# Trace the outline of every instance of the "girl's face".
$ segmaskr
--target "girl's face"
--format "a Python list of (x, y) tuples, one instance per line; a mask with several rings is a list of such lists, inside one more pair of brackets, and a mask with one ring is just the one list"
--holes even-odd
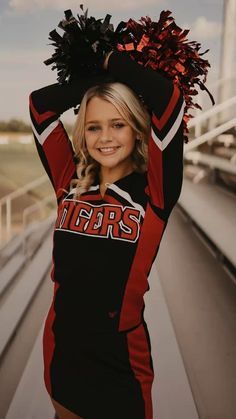
[(133, 129), (122, 117), (114, 105), (107, 101), (97, 97), (93, 97), (89, 102), (87, 106), (85, 120), (85, 139), (88, 152), (102, 167), (111, 169), (116, 168), (122, 169), (122, 167), (127, 168), (132, 161), (131, 156), (134, 148), (137, 135)]

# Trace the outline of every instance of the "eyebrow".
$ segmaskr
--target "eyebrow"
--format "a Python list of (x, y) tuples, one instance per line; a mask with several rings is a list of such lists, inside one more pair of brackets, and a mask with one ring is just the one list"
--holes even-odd
[[(100, 121), (98, 120), (91, 120), (87, 122), (86, 123), (85, 125), (92, 123), (100, 123)], [(116, 118), (110, 119), (108, 120), (111, 121), (114, 122), (112, 121), (124, 120), (121, 116), (120, 118)]]

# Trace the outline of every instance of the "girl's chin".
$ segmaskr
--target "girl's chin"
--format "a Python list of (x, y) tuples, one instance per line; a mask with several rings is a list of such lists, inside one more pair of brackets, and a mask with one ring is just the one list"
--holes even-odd
[(107, 167), (114, 167), (120, 164), (122, 164), (122, 159), (121, 161), (113, 156), (105, 156), (107, 157), (94, 158), (97, 162), (98, 163), (102, 166)]
[(100, 167), (108, 168), (113, 169), (111, 168), (115, 168), (120, 165), (120, 163), (104, 162), (98, 161), (98, 162), (100, 165)]
[(125, 163), (125, 167), (126, 166), (125, 162), (121, 161), (109, 161), (104, 159), (100, 159), (95, 161), (99, 164), (100, 168), (111, 169), (115, 169), (119, 167), (122, 167)]

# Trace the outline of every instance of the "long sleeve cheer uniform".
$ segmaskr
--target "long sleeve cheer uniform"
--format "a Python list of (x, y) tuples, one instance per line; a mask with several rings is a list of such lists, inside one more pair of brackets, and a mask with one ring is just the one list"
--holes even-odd
[[(32, 92), (30, 96), (30, 111), (37, 150), (54, 188), (58, 205), (58, 212), (54, 231), (53, 266), (51, 277), (54, 282), (54, 297), (46, 319), (43, 339), (44, 359), (44, 377), (47, 390), (52, 397), (70, 410), (87, 419), (115, 419), (119, 417), (126, 419), (152, 419), (151, 387), (153, 380), (153, 369), (150, 340), (146, 324), (143, 317), (144, 305), (143, 294), (149, 290), (148, 277), (171, 212), (180, 195), (183, 175), (183, 118), (185, 102), (180, 91), (171, 81), (149, 68), (144, 68), (130, 58), (126, 52), (115, 51), (109, 58), (108, 71), (116, 80), (127, 85), (143, 98), (151, 112), (151, 131), (148, 147), (148, 167), (145, 173), (132, 172), (108, 186), (102, 198), (98, 178), (87, 192), (82, 193), (74, 206), (73, 190), (69, 192), (70, 180), (77, 177), (73, 158), (74, 154), (71, 143), (59, 117), (64, 111), (80, 103), (87, 89), (101, 81), (99, 76), (87, 77), (64, 85), (54, 84)], [(67, 194), (61, 188), (68, 189)]]

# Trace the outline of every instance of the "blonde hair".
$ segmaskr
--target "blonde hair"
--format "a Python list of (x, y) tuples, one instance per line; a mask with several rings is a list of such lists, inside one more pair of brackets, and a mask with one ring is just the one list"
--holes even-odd
[(70, 183), (70, 189), (75, 188), (74, 198), (77, 199), (80, 194), (87, 191), (94, 181), (96, 176), (99, 172), (100, 165), (89, 154), (86, 146), (85, 137), (85, 121), (87, 105), (93, 97), (97, 97), (107, 101), (114, 105), (126, 122), (136, 131), (137, 135), (140, 139), (136, 140), (135, 146), (131, 155), (134, 170), (140, 172), (145, 172), (147, 165), (147, 159), (148, 155), (147, 150), (148, 139), (150, 134), (150, 116), (148, 111), (134, 92), (127, 86), (118, 82), (109, 82), (94, 86), (87, 90), (82, 100), (74, 127), (72, 137), (72, 141), (75, 154), (75, 160), (78, 161), (76, 168), (78, 179), (72, 179)]

